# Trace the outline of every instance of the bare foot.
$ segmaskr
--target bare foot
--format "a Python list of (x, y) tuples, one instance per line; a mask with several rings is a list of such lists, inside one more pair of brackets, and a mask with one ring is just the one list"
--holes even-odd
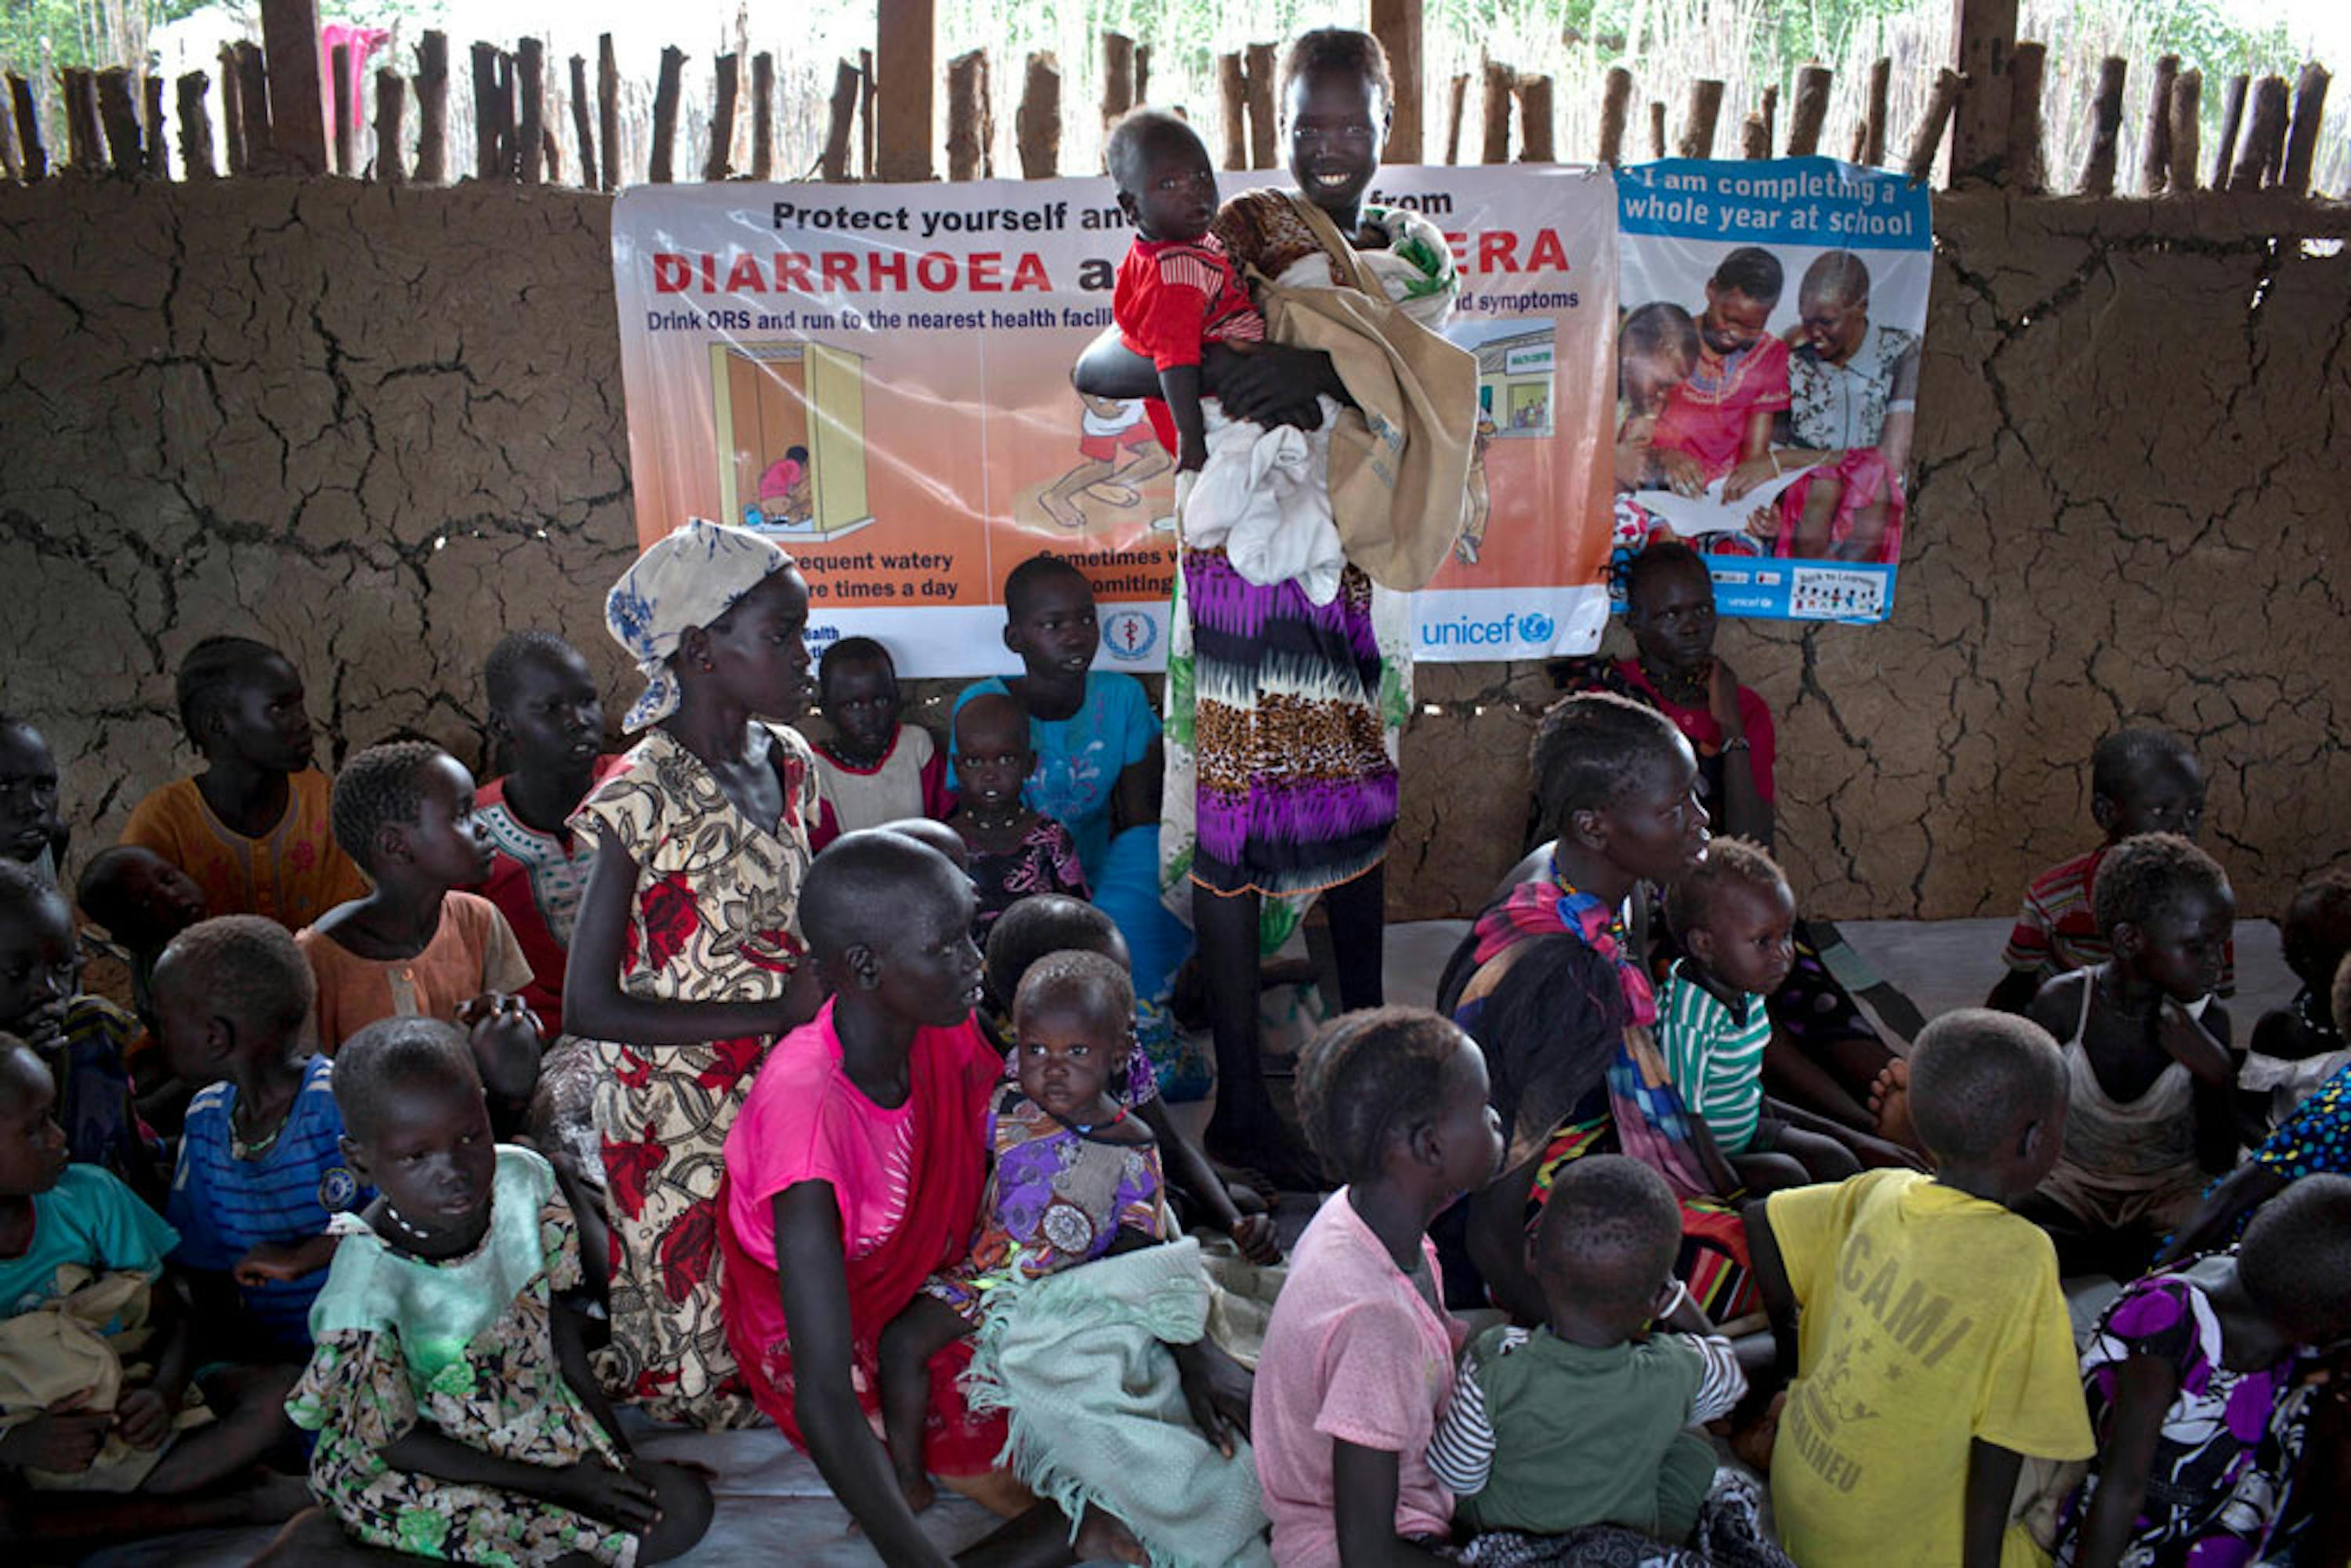
[(1148, 1566), (1149, 1555), (1128, 1526), (1116, 1517), (1097, 1507), (1089, 1507), (1081, 1521), (1071, 1547), (1079, 1562), (1111, 1562)]
[(1774, 1397), (1766, 1409), (1749, 1423), (1733, 1430), (1728, 1440), (1734, 1456), (1760, 1475), (1769, 1477), (1778, 1429), (1788, 1395), (1783, 1392)]
[(935, 1487), (925, 1472), (916, 1469), (910, 1474), (901, 1472), (897, 1478), (901, 1490), (910, 1511), (918, 1514), (931, 1507), (936, 1500)]
[(1084, 493), (1105, 503), (1123, 507), (1134, 506), (1140, 499), (1139, 492), (1128, 486), (1103, 482), (1088, 486)]
[(1909, 1148), (1920, 1148), (1908, 1107), (1908, 1064), (1906, 1059), (1895, 1058), (1883, 1068), (1872, 1084), (1867, 1096), (1868, 1106), (1876, 1120), (1877, 1135)]

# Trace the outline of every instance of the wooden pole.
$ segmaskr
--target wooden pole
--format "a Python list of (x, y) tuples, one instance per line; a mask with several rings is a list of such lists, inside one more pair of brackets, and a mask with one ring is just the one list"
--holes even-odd
[(1276, 166), (1277, 111), (1275, 87), (1278, 51), (1270, 44), (1250, 44), (1245, 48), (1250, 128), (1251, 167), (1269, 170)]
[(1445, 162), (1448, 165), (1458, 165), (1469, 77), (1466, 72), (1453, 76), (1448, 85)]
[(2128, 64), (2122, 57), (2110, 56), (2102, 60), (2098, 88), (2094, 99), (2092, 135), (2081, 181), (2082, 193), (2093, 196), (2110, 196), (2114, 192), (2118, 157), (2117, 148)]
[(1228, 171), (1245, 170), (1248, 166), (1247, 101), (1247, 80), (1241, 54), (1229, 51), (1217, 56), (1221, 138), (1220, 167)]
[(1889, 57), (1882, 57), (1872, 63), (1868, 85), (1865, 115), (1865, 137), (1858, 162), (1872, 168), (1882, 165), (1885, 160), (1889, 108), (1892, 63)]
[(1026, 59), (1022, 97), (1016, 111), (1015, 131), (1023, 179), (1056, 178), (1062, 124), (1061, 104), (1061, 74), (1056, 57), (1049, 51), (1031, 52)]
[(719, 56), (714, 62), (715, 99), (706, 155), (702, 176), (705, 183), (721, 183), (732, 173), (731, 157), (739, 82), (739, 57), (732, 52)]
[(471, 63), (476, 140), (476, 179), (486, 181), (506, 178), (498, 130), (502, 95), (497, 82), (497, 66), (500, 51), (489, 43), (477, 41), (471, 46)]
[(876, 155), (876, 133), (875, 123), (876, 92), (875, 58), (873, 49), (862, 47), (859, 53), (860, 89), (859, 107), (860, 169), (862, 179), (871, 180), (875, 177)]
[(548, 183), (560, 183), (562, 180), (562, 152), (561, 146), (553, 128), (543, 126), (538, 142), (543, 162), (545, 179)]
[(232, 46), (224, 43), (218, 56), (221, 70), (223, 128), (223, 160), (225, 172), (232, 176), (243, 175), (246, 167), (246, 146), (238, 84), (238, 63), (236, 52)]
[(1792, 157), (1816, 155), (1828, 111), (1834, 75), (1831, 68), (1817, 65), (1806, 65), (1799, 70), (1787, 142), (1787, 154)]
[(1667, 154), (1667, 107), (1662, 101), (1652, 99), (1648, 106), (1650, 155), (1653, 160), (1662, 160)]
[(575, 53), (569, 57), (570, 109), (574, 132), (580, 158), (580, 183), (582, 189), (592, 190), (598, 188), (599, 166), (595, 150), (591, 100), (588, 89), (585, 57)]
[(1544, 163), (1556, 162), (1553, 82), (1548, 74), (1521, 78), (1518, 85), (1520, 117), (1520, 162)]
[(1489, 59), (1482, 65), (1482, 137), (1481, 162), (1489, 165), (1509, 162), (1510, 115), (1516, 75), (1511, 67)]
[(1149, 103), (1150, 72), (1152, 57), (1152, 47), (1148, 43), (1137, 45), (1134, 58), (1134, 79), (1136, 103)]
[(246, 40), (235, 44), (238, 68), (236, 87), (241, 101), (246, 154), (246, 173), (277, 173), (284, 169), (284, 160), (276, 144), (267, 86), (266, 66), (261, 47)]
[(2231, 75), (2225, 89), (2223, 114), (2217, 152), (2210, 183), (2214, 191), (2228, 190), (2231, 165), (2241, 122), (2251, 78), (2246, 73)]
[(2011, 187), (2031, 193), (2040, 193), (2046, 190), (2046, 169), (2043, 136), (2042, 100), (2045, 73), (2046, 46), (2039, 42), (2026, 41), (2017, 43), (2011, 62), (2010, 119), (2002, 175)]
[(517, 172), (522, 185), (538, 185), (548, 177), (549, 164), (545, 151), (549, 137), (545, 113), (545, 43), (538, 37), (524, 37), (517, 42), (514, 68), (520, 110), (516, 134)]
[(68, 136), (68, 151), (71, 166), (87, 172), (97, 172), (103, 169), (105, 139), (93, 71), (80, 68), (66, 68), (60, 72), (65, 92)]
[(2307, 195), (2331, 76), (2321, 65), (2311, 61), (2301, 68), (2295, 88), (2290, 129), (2286, 138), (2278, 183), (2294, 196)]
[(143, 78), (143, 131), (144, 172), (154, 179), (169, 179), (163, 78), (151, 74)]
[(356, 158), (356, 118), (350, 86), (350, 45), (341, 42), (329, 50), (330, 90), (333, 108), (332, 146), (335, 174), (346, 177), (351, 176)]
[(1971, 180), (2002, 181), (2011, 116), (2011, 58), (2016, 38), (2019, 0), (1957, 0), (1956, 69), (1962, 77), (1962, 90), (1952, 114), (1950, 180), (1954, 185)]
[(1865, 118), (1857, 117), (1852, 125), (1848, 143), (1848, 162), (1861, 165), (1865, 161), (1864, 154), (1868, 134), (1868, 128)]
[(753, 61), (753, 153), (752, 176), (755, 181), (766, 183), (774, 177), (774, 60), (771, 53), (764, 51), (755, 55)]
[(139, 118), (128, 69), (114, 66), (96, 73), (95, 84), (103, 140), (110, 166), (116, 173), (129, 176), (142, 172), (145, 161)]
[(1704, 159), (1711, 157), (1724, 91), (1724, 82), (1712, 78), (1698, 78), (1691, 83), (1682, 135), (1676, 150), (1679, 156), (1686, 159)]
[(1424, 0), (1369, 0), (1369, 31), (1380, 42), (1387, 58), (1394, 88), (1394, 101), (1387, 106), (1392, 116), (1382, 162), (1400, 165), (1422, 162), (1424, 156), (1423, 100), (1424, 55)]
[[(319, 175), (328, 172), (328, 149), (318, 48), (319, 25), (315, 0), (261, 0), (271, 142), (287, 173)], [(253, 120), (248, 107), (247, 128)]]
[(518, 177), (520, 162), (517, 135), (518, 115), (518, 86), (516, 56), (501, 48), (497, 53), (496, 105), (497, 110), (498, 136), (497, 141), (499, 178), (511, 181)]
[(375, 74), (376, 97), (374, 178), (382, 183), (395, 185), (406, 183), (402, 138), (405, 106), (405, 80), (397, 71), (381, 68)]
[(205, 100), (212, 82), (205, 72), (199, 70), (183, 73), (176, 82), (181, 162), (187, 179), (194, 182), (217, 178), (213, 148), (213, 131)]
[(48, 168), (48, 158), (41, 135), (37, 105), (30, 82), (20, 74), (10, 72), (8, 81), (22, 177), (28, 181), (37, 181), (45, 177)]
[(2171, 90), (2179, 71), (2180, 58), (2175, 54), (2166, 54), (2158, 58), (2141, 152), (2141, 187), (2149, 193), (2158, 193), (2166, 187), (2170, 160)]
[(14, 183), (22, 179), (22, 167), (11, 109), (5, 100), (0, 100), (0, 176)]
[(2232, 191), (2260, 190), (2265, 178), (2280, 167), (2288, 111), (2288, 89), (2283, 78), (2273, 75), (2262, 78), (2253, 89), (2253, 109), (2229, 187)]
[(620, 86), (615, 47), (611, 34), (600, 34), (598, 62), (598, 128), (601, 143), (601, 167), (597, 186), (607, 193), (617, 192), (621, 183)]
[(860, 69), (844, 58), (837, 66), (834, 89), (830, 101), (827, 141), (820, 159), (820, 178), (829, 183), (843, 183), (850, 179), (850, 153), (861, 87)]
[(1102, 83), (1100, 108), (1102, 124), (1107, 127), (1130, 111), (1137, 102), (1134, 75), (1134, 40), (1115, 31), (1105, 30), (1101, 37)]
[(1765, 157), (1770, 156), (1770, 149), (1778, 143), (1778, 111), (1781, 95), (1779, 84), (1766, 84), (1761, 96), (1760, 112), (1763, 122), (1764, 131)]
[(413, 177), (417, 183), (438, 185), (446, 180), (448, 50), (445, 34), (434, 29), (423, 32), (417, 48), (418, 69), (414, 79), (418, 106), (418, 149)]
[(1742, 120), (1740, 130), (1741, 158), (1750, 161), (1762, 161), (1770, 156), (1770, 133), (1759, 109), (1748, 113)]
[(674, 183), (674, 152), (684, 53), (673, 46), (665, 46), (661, 55), (654, 103), (648, 176), (650, 183)]
[(934, 137), (936, 28), (935, 0), (876, 0), (878, 22), (875, 177), (884, 182), (925, 182), (935, 178)]
[(986, 52), (975, 49), (948, 62), (947, 146), (948, 179), (958, 183), (987, 176), (993, 131)]
[(1930, 174), (1940, 143), (1963, 87), (1963, 78), (1949, 67), (1939, 69), (1926, 108), (1913, 139), (1906, 164), (1906, 172), (1913, 184), (1924, 183)]
[(2171, 95), (2168, 179), (2168, 189), (2177, 193), (2193, 193), (2199, 187), (2199, 177), (2196, 167), (2199, 152), (2201, 71), (2192, 68), (2180, 72), (2174, 80)]
[(1614, 166), (1621, 163), (1633, 82), (1631, 72), (1624, 67), (1613, 67), (1606, 74), (1597, 157), (1600, 163)]

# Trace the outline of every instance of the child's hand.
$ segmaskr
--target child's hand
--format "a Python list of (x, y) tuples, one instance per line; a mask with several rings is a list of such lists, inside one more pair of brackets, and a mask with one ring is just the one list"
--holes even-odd
[(1739, 463), (1726, 477), (1723, 497), (1726, 503), (1735, 501), (1762, 485), (1779, 476), (1780, 471), (1772, 457), (1768, 454)]
[(1176, 467), (1179, 472), (1196, 473), (1204, 468), (1207, 455), (1205, 441), (1179, 440)]
[(1206, 1337), (1194, 1344), (1171, 1347), (1176, 1361), (1181, 1388), (1192, 1419), (1207, 1440), (1228, 1458), (1236, 1452), (1236, 1439), (1248, 1437), (1253, 1381), (1251, 1374)]
[(660, 1520), (653, 1484), (629, 1470), (615, 1469), (593, 1456), (577, 1461), (556, 1473), (553, 1500), (578, 1511), (642, 1534)]
[(1666, 487), (1685, 497), (1701, 496), (1708, 486), (1701, 466), (1689, 454), (1676, 448), (1653, 449), (1652, 457)]
[(69, 998), (61, 998), (44, 1004), (25, 1015), (10, 1027), (10, 1032), (39, 1053), (47, 1054), (65, 1044), (64, 1025)]
[(541, 1020), (518, 994), (486, 992), (467, 1000), (458, 1010), (458, 1022), (468, 1030), (469, 1042), (486, 1089), (496, 1099), (517, 1103), (528, 1099), (537, 1083), (543, 1048)]
[(1259, 1266), (1272, 1266), (1281, 1263), (1283, 1255), (1276, 1239), (1274, 1223), (1270, 1213), (1241, 1214), (1228, 1226), (1228, 1233), (1245, 1260)]
[(116, 1417), (110, 1413), (83, 1411), (80, 1407), (89, 1396), (87, 1391), (49, 1406), (44, 1413), (0, 1436), (0, 1463), (11, 1469), (37, 1469), (60, 1474), (80, 1474), (94, 1462)]
[(172, 1408), (154, 1388), (140, 1388), (127, 1393), (118, 1402), (113, 1423), (125, 1441), (141, 1451), (151, 1451), (161, 1446), (172, 1431), (173, 1420)]

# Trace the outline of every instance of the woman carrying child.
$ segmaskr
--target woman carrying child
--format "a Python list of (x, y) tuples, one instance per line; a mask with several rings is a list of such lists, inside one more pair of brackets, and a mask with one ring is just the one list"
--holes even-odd
[(810, 748), (788, 722), (813, 695), (805, 631), (809, 593), (789, 556), (758, 535), (695, 519), (651, 548), (607, 596), (607, 625), (649, 681), (624, 727), (649, 732), (571, 819), (598, 848), (569, 949), (564, 995), (565, 1031), (596, 1043), (595, 1124), (601, 1141), (613, 1238), (610, 1387), (660, 1417), (714, 1427), (743, 1424), (757, 1415), (729, 1352), (720, 1310), (717, 1199), (724, 1139), (772, 1040), (811, 1015), (798, 932), (799, 891), (810, 860), (807, 833), (818, 803)]
[[(1346, 564), (1335, 597), (1317, 605), (1298, 579), (1262, 584), (1245, 580), (1223, 549), (1184, 549), (1169, 657), (1166, 781), (1161, 848), (1163, 886), (1188, 897), (1209, 995), (1217, 1060), (1218, 1100), (1205, 1142), (1212, 1155), (1248, 1161), (1277, 1176), (1299, 1166), (1263, 1082), (1258, 1040), (1260, 944), (1278, 945), (1320, 894), (1331, 919), (1343, 1009), (1357, 1010), (1381, 1002), (1385, 852), (1398, 809), (1397, 738), (1410, 706), (1408, 600), (1376, 587), (1357, 562)], [(1360, 287), (1368, 274), (1411, 319), (1434, 330), (1450, 311), (1460, 284), (1442, 234), (1413, 213), (1366, 204), (1395, 93), (1379, 42), (1359, 31), (1327, 27), (1305, 34), (1288, 51), (1280, 84), (1290, 171), (1300, 193), (1263, 189), (1226, 202), (1211, 231), (1237, 270), (1302, 290)], [(1248, 354), (1207, 344), (1199, 382), (1230, 418), (1311, 428), (1322, 421), (1318, 397), (1352, 402), (1327, 353), (1269, 344)], [(1152, 396), (1160, 391), (1151, 361), (1121, 346), (1114, 332), (1088, 350), (1075, 372), (1081, 390), (1106, 397)], [(1454, 434), (1466, 455), (1477, 408), (1464, 404)]]

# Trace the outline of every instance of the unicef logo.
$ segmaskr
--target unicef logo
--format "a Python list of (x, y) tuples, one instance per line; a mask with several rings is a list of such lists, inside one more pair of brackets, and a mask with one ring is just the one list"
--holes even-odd
[(1124, 610), (1113, 612), (1102, 620), (1101, 629), (1102, 642), (1113, 659), (1128, 662), (1138, 662), (1149, 656), (1155, 647), (1159, 632), (1155, 619), (1145, 612)]
[(358, 1184), (351, 1173), (346, 1168), (336, 1166), (324, 1171), (319, 1180), (317, 1196), (320, 1207), (330, 1214), (350, 1209), (358, 1196)]
[(1520, 622), (1520, 634), (1526, 642), (1536, 643), (1548, 643), (1555, 633), (1554, 619), (1547, 613), (1533, 612), (1523, 615)]

